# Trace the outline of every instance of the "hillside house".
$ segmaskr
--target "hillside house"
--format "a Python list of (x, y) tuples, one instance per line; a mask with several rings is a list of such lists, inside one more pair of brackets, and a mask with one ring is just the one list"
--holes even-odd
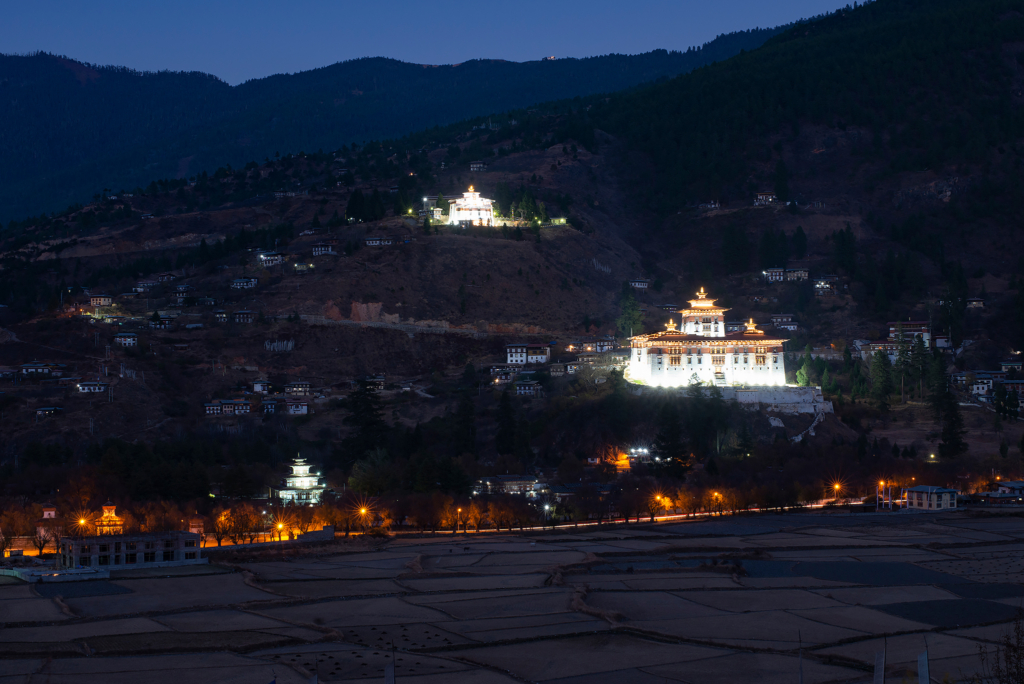
[(566, 375), (566, 365), (562, 363), (558, 363), (556, 364), (551, 364), (549, 367), (549, 375), (552, 377), (558, 377)]
[(312, 248), (312, 252), (313, 256), (331, 255), (334, 256), (338, 254), (334, 250), (334, 245), (325, 243), (315, 243)]
[(264, 398), (261, 404), (261, 410), (266, 415), (278, 413), (279, 402), (280, 403), (278, 399), (270, 398)]
[(138, 335), (135, 333), (125, 332), (127, 333), (120, 333), (114, 336), (114, 342), (122, 347), (137, 347), (138, 343)]
[(1002, 371), (1007, 372), (1013, 370), (1020, 373), (1022, 369), (1022, 361), (1018, 359), (1012, 359), (1006, 360), (1000, 363)]
[(34, 376), (59, 377), (63, 374), (64, 364), (44, 363), (34, 362), (23, 364), (19, 367), (20, 371), (23, 376)]
[(79, 393), (102, 393), (106, 392), (109, 386), (109, 383), (104, 383), (96, 381), (79, 382), (76, 387)]
[(105, 294), (90, 295), (90, 305), (94, 307), (107, 307), (112, 305), (113, 301), (113, 297)]
[(550, 346), (546, 344), (534, 343), (525, 344), (524, 343), (506, 345), (507, 357), (508, 364), (521, 365), (539, 363), (549, 363), (551, 355), (551, 350)]
[(798, 325), (793, 320), (793, 314), (773, 314), (771, 317), (771, 323), (776, 328), (791, 331), (795, 331), (798, 329)]
[(568, 352), (604, 352), (613, 350), (615, 345), (613, 340), (602, 338), (586, 338), (588, 339), (575, 340), (566, 345), (565, 350)]
[(241, 310), (233, 313), (232, 318), (233, 322), (237, 324), (250, 324), (256, 321), (257, 313), (249, 310)]
[(309, 413), (307, 401), (286, 401), (287, 415), (306, 415)]
[(765, 206), (773, 204), (778, 200), (774, 192), (759, 192), (755, 194), (754, 206)]
[(172, 329), (175, 319), (167, 316), (161, 316), (156, 320), (149, 320), (149, 326), (151, 329), (162, 330)]
[(261, 266), (265, 268), (275, 266), (283, 263), (284, 259), (283, 255), (276, 252), (265, 252), (257, 254), (257, 258)]
[(257, 285), (259, 279), (252, 277), (247, 278), (240, 278), (233, 280), (231, 285), (232, 289), (254, 289)]
[(220, 323), (226, 323), (228, 320), (228, 313), (223, 310), (214, 311), (214, 316), (216, 321)]
[(542, 388), (539, 382), (535, 380), (522, 380), (515, 383), (516, 396), (539, 396), (542, 392)]
[(834, 296), (838, 293), (839, 277), (835, 275), (823, 275), (814, 279), (814, 288), (816, 296)]
[(566, 373), (569, 375), (573, 375), (577, 373), (583, 365), (578, 361), (576, 362), (571, 362), (566, 364)]
[(192, 285), (185, 283), (175, 284), (175, 292), (182, 294), (190, 292), (194, 289)]
[(286, 395), (297, 396), (308, 396), (311, 392), (311, 383), (307, 381), (298, 381), (286, 384), (284, 390)]
[(206, 415), (240, 415), (249, 414), (252, 410), (253, 403), (244, 399), (225, 399), (223, 400), (215, 400), (204, 405)]
[(651, 281), (649, 279), (639, 278), (634, 278), (629, 281), (630, 286), (637, 290), (642, 291), (647, 291), (651, 285)]
[(369, 236), (365, 238), (365, 246), (381, 246), (383, 238), (379, 236)]
[(768, 268), (763, 271), (763, 273), (766, 283), (771, 283), (784, 282), (785, 278), (785, 268)]
[(301, 262), (297, 262), (293, 264), (293, 269), (294, 273), (299, 275), (308, 274), (314, 271), (316, 269), (312, 263)]
[(150, 291), (154, 287), (159, 283), (155, 281), (144, 280), (146, 281), (139, 281), (133, 288), (135, 292), (140, 293), (145, 293)]
[(487, 170), (487, 164), (482, 161), (470, 161), (470, 172), (479, 172)]
[(805, 267), (796, 267), (792, 268), (786, 269), (785, 278), (787, 282), (796, 282), (809, 280), (809, 270)]
[(948, 510), (957, 508), (957, 491), (940, 487), (922, 485), (906, 489), (907, 508), (917, 510)]
[(269, 393), (270, 389), (270, 384), (268, 380), (257, 380), (253, 382), (253, 392), (256, 393), (265, 394)]
[(162, 282), (169, 282), (178, 278), (174, 273), (166, 272), (155, 275), (157, 281)]
[(41, 407), (36, 410), (36, 419), (57, 415), (63, 411), (63, 407), (54, 407)]
[(714, 210), (720, 208), (720, 203), (716, 200), (712, 200), (712, 201), (700, 203), (698, 206), (699, 209), (704, 210)]
[(976, 309), (981, 309), (985, 308), (985, 300), (982, 298), (968, 298), (966, 304), (967, 308)]

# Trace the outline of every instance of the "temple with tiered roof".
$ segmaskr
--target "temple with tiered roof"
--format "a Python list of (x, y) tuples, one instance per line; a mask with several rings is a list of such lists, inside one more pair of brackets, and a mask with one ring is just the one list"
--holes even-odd
[(741, 331), (727, 333), (724, 315), (728, 309), (716, 305), (702, 287), (688, 308), (680, 310), (681, 322), (678, 328), (674, 319), (669, 320), (664, 331), (630, 337), (631, 354), (626, 377), (632, 381), (653, 386), (678, 387), (696, 384), (724, 386), (785, 386), (785, 369), (783, 349), (785, 338), (767, 335), (750, 320)]

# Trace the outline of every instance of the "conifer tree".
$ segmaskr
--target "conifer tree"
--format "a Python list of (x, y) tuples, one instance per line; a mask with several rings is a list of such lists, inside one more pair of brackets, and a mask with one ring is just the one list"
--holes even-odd
[(877, 350), (872, 358), (870, 374), (872, 396), (883, 410), (888, 407), (888, 399), (893, 390), (891, 363), (885, 350)]

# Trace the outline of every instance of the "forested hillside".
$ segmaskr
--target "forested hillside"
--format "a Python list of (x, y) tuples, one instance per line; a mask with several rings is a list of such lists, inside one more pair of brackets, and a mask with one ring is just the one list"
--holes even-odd
[[(785, 200), (800, 193), (799, 185), (790, 183), (785, 157), (807, 158), (819, 149), (799, 149), (801, 130), (813, 125), (851, 134), (856, 153), (864, 162), (882, 164), (868, 177), (859, 179), (868, 189), (895, 174), (971, 164), (1012, 171), (1019, 170), (1021, 149), (1000, 147), (1017, 141), (1024, 131), (1021, 85), (1024, 80), (1024, 3), (1019, 0), (988, 0), (966, 3), (955, 0), (879, 0), (788, 29), (755, 51), (596, 105), (590, 113), (593, 124), (626, 138), (635, 148), (650, 155), (657, 173), (639, 185), (653, 202), (674, 210), (680, 199), (694, 201), (747, 199), (759, 184), (763, 190), (775, 186)], [(1024, 189), (1019, 172), (990, 177), (993, 182), (1010, 182), (1002, 190), (1017, 199), (1004, 205), (1020, 207)]]
[(125, 68), (88, 65), (52, 55), (0, 56), (0, 204), (0, 220), (7, 221), (89, 199), (105, 186), (114, 191), (148, 183), (153, 178), (188, 176), (227, 164), (237, 165), (281, 153), (337, 148), (343, 144), (401, 136), (410, 132), (551, 100), (619, 90), (682, 73), (757, 47), (781, 29), (756, 29), (722, 36), (701, 47), (682, 52), (655, 51), (640, 55), (621, 55), (520, 63), (478, 59), (457, 65), (423, 66), (381, 58), (358, 59), (292, 75), (277, 75), (232, 87), (207, 73), (140, 73)]

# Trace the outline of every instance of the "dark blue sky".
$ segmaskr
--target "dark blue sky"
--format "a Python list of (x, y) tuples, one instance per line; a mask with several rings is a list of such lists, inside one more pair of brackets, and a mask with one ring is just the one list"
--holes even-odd
[(583, 57), (615, 52), (633, 54), (659, 48), (682, 49), (704, 43), (721, 33), (756, 27), (773, 26), (824, 12), (848, 4), (837, 0), (521, 0), (500, 3), (451, 0), (416, 2), (409, 0), (328, 1), (194, 0), (70, 1), (35, 0), (6, 5), (0, 27), (0, 51), (13, 54), (44, 50), (92, 63), (122, 65), (141, 70), (197, 70), (214, 74), (232, 84), (277, 73), (301, 71), (363, 56), (385, 56), (411, 62), (431, 64), (453, 63), (479, 57), (526, 61), (546, 56)]

